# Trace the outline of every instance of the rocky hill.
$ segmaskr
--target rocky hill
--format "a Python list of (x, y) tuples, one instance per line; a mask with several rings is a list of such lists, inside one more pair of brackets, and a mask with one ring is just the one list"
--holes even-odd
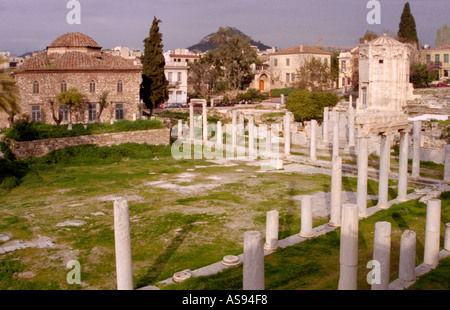
[[(188, 47), (189, 50), (194, 51), (207, 52), (205, 51), (211, 50), (216, 48), (213, 43), (210, 42), (210, 38), (216, 33), (211, 33), (200, 40), (198, 43)], [(264, 44), (259, 41), (250, 40), (252, 46), (253, 45), (254, 45), (258, 47), (258, 49), (263, 51), (272, 47), (269, 46)], [(231, 31), (232, 35), (238, 34), (239, 35), (244, 39), (245, 39), (250, 36), (245, 34), (241, 31), (233, 27), (229, 27)]]

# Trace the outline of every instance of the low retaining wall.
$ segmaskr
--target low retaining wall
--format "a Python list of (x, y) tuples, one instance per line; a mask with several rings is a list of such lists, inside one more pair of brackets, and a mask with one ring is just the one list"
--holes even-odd
[(124, 132), (100, 134), (71, 137), (46, 139), (42, 140), (26, 141), (22, 142), (14, 141), (11, 146), (11, 150), (18, 160), (22, 160), (31, 157), (39, 157), (56, 150), (72, 146), (92, 144), (99, 146), (107, 146), (118, 145), (124, 143), (146, 143), (150, 145), (170, 145), (170, 130), (165, 128), (160, 129)]

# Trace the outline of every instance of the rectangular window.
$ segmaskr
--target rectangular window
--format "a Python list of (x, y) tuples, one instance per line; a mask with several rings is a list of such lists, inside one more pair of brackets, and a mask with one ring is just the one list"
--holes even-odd
[(449, 62), (449, 54), (444, 54), (444, 62), (447, 63)]
[(276, 57), (274, 60), (274, 66), (277, 66), (278, 65), (278, 61)]
[(290, 83), (290, 74), (288, 73), (286, 73), (286, 83)]
[(436, 63), (440, 62), (440, 54), (435, 54), (435, 61)]
[(97, 105), (95, 104), (88, 104), (88, 120), (89, 122), (93, 122), (97, 120)]
[(182, 78), (182, 73), (180, 72), (178, 72), (177, 77), (177, 81), (180, 82), (181, 82)]
[(168, 80), (169, 82), (172, 81), (173, 77), (173, 73), (171, 72), (169, 72), (168, 75)]
[(123, 120), (124, 118), (124, 104), (122, 103), (117, 103), (115, 106), (115, 119), (118, 120)]
[(286, 58), (286, 66), (289, 66), (290, 64), (290, 58)]
[(431, 55), (426, 55), (427, 60), (425, 61), (430, 62), (431, 62)]
[(68, 122), (69, 120), (69, 108), (67, 104), (63, 104), (61, 105), (60, 106), (59, 112), (60, 120), (63, 122)]
[(31, 108), (31, 120), (33, 121), (40, 122), (42, 120), (41, 117), (41, 106), (39, 105), (32, 105)]
[(341, 72), (345, 72), (346, 70), (346, 62), (347, 61), (343, 60), (341, 62)]

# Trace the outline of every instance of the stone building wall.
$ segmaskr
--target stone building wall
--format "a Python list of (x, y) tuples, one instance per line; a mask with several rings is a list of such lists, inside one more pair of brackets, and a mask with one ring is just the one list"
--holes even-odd
[[(80, 108), (71, 112), (71, 119), (73, 123), (88, 123), (88, 103), (97, 103), (97, 114), (99, 110), (99, 98), (103, 91), (108, 90), (109, 94), (106, 100), (111, 103), (102, 111), (100, 122), (108, 122), (115, 119), (115, 103), (124, 103), (124, 118), (128, 120), (133, 120), (133, 113), (139, 118), (139, 110), (138, 105), (140, 101), (139, 95), (141, 74), (140, 70), (78, 70), (74, 71), (70, 70), (30, 70), (16, 73), (15, 77), (16, 83), (20, 91), (20, 114), (27, 114), (31, 116), (31, 105), (41, 105), (42, 122), (54, 124), (50, 106), (48, 100), (55, 97), (61, 90), (61, 81), (66, 81), (68, 89), (74, 87), (83, 95), (83, 102)], [(95, 93), (89, 93), (89, 84), (92, 79), (96, 82), (96, 89)], [(39, 94), (33, 94), (33, 81), (39, 81)], [(117, 92), (117, 83), (120, 79), (123, 83), (123, 92)], [(7, 127), (3, 119), (0, 119), (0, 128)]]
[(11, 150), (18, 160), (22, 160), (31, 157), (39, 157), (56, 150), (72, 146), (84, 145), (89, 144), (94, 144), (100, 146), (108, 146), (117, 145), (125, 143), (146, 143), (150, 145), (170, 145), (170, 129), (164, 128), (166, 129), (160, 129), (139, 131), (112, 133), (91, 135), (72, 137), (47, 139), (21, 142), (14, 141), (11, 146)]

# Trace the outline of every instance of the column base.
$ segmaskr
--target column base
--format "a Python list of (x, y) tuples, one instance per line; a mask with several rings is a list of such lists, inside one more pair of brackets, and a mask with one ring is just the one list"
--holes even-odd
[(368, 217), (368, 215), (365, 211), (364, 213), (359, 213), (359, 219), (363, 219)]
[(389, 206), (384, 204), (378, 204), (376, 207), (379, 209), (384, 210), (389, 209)]
[(409, 177), (413, 180), (418, 180), (416, 179), (420, 178), (420, 175), (412, 175)]
[(315, 233), (314, 232), (308, 233), (300, 232), (298, 235), (303, 238), (310, 238), (315, 237)]
[(290, 154), (285, 154), (283, 157), (283, 159), (287, 159), (291, 158), (292, 155)]
[(274, 246), (271, 246), (265, 243), (264, 246), (264, 250), (269, 251), (275, 251), (278, 247), (278, 245)]
[(314, 161), (318, 160), (317, 159), (317, 157), (311, 158), (310, 156), (309, 160)]
[(396, 200), (400, 202), (405, 202), (409, 200), (407, 198), (397, 197)]
[(341, 225), (341, 223), (328, 222), (328, 225), (332, 227), (340, 227)]

